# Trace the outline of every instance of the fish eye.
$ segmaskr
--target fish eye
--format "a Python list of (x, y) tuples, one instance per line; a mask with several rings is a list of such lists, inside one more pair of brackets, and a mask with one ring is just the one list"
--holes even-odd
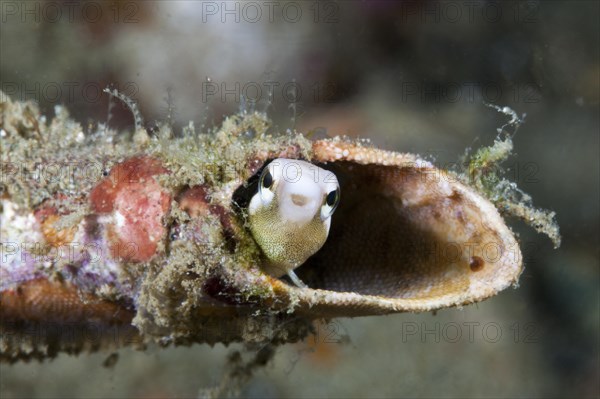
[(330, 191), (327, 195), (326, 200), (326, 204), (333, 208), (337, 203), (339, 198), (339, 188), (335, 189), (337, 190)]
[(334, 212), (338, 205), (340, 200), (340, 189), (338, 186), (336, 189), (329, 192), (326, 197), (323, 205), (321, 209), (321, 218), (324, 220), (331, 216)]
[(264, 204), (268, 204), (273, 200), (274, 196), (273, 188), (275, 184), (275, 181), (269, 167), (266, 167), (262, 172), (259, 181), (259, 185), (258, 190), (263, 203)]
[(273, 177), (268, 167), (263, 172), (261, 178), (261, 186), (267, 189), (271, 188), (273, 184)]

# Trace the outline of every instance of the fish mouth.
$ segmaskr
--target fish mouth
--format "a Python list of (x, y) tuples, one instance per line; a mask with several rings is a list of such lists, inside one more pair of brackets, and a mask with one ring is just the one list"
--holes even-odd
[(293, 204), (299, 207), (302, 207), (309, 203), (310, 199), (306, 196), (299, 194), (291, 194), (291, 200)]

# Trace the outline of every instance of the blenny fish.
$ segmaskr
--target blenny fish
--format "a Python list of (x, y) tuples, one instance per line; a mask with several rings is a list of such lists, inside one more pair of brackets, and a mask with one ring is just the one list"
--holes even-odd
[(279, 277), (287, 273), (291, 280), (300, 288), (306, 288), (293, 271), (321, 248), (326, 241), (330, 228), (332, 215), (339, 202), (340, 196), (340, 188), (336, 176), (332, 173), (305, 161), (279, 158), (271, 162), (264, 169), (259, 180), (258, 190), (250, 200), (248, 211), (249, 215), (249, 226), (255, 240), (266, 256), (268, 262), (262, 267), (268, 274)]
[(0, 359), (7, 361), (50, 357), (62, 351), (73, 353), (157, 342), (163, 345), (244, 341), (280, 343), (299, 341), (309, 334), (316, 319), (430, 311), (484, 300), (517, 283), (523, 267), (519, 243), (494, 204), (473, 184), (459, 173), (442, 170), (416, 155), (378, 149), (366, 140), (337, 137), (313, 141), (296, 132), (272, 133), (267, 116), (258, 112), (228, 117), (219, 129), (199, 135), (191, 122), (178, 137), (165, 124), (151, 134), (139, 126), (133, 134), (119, 133), (101, 124), (84, 128), (69, 117), (67, 109), (57, 105), (54, 118), (48, 122), (34, 103), (13, 101), (0, 92), (2, 156), (0, 299)]

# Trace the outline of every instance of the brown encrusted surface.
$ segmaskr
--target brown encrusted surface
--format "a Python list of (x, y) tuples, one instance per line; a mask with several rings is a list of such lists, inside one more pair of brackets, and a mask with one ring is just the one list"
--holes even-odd
[(37, 279), (21, 284), (18, 288), (0, 292), (0, 361), (13, 362), (19, 360), (41, 359), (52, 358), (61, 352), (76, 353), (83, 351), (111, 350), (124, 346), (143, 347), (143, 341), (136, 328), (130, 324), (135, 312), (122, 304), (106, 301), (82, 292), (76, 287), (64, 282)]
[(42, 321), (60, 323), (70, 323), (83, 321), (101, 323), (109, 325), (114, 324), (127, 324), (131, 322), (134, 312), (119, 304), (100, 299), (83, 293), (78, 288), (67, 283), (49, 281), (45, 279), (37, 279), (20, 284), (18, 288), (0, 292), (0, 306), (2, 310), (1, 317), (2, 322), (9, 321), (25, 320), (33, 322)]

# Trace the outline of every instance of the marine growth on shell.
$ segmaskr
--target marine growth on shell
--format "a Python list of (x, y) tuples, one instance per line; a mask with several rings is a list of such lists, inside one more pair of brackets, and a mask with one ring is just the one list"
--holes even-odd
[[(490, 188), (467, 176), (439, 169), (417, 155), (377, 149), (367, 141), (338, 137), (311, 141), (299, 132), (278, 133), (271, 128), (267, 116), (257, 113), (230, 116), (215, 133), (196, 132), (192, 125), (180, 135), (151, 136), (140, 125), (129, 139), (112, 130), (87, 131), (69, 116), (66, 109), (57, 106), (55, 118), (45, 121), (34, 103), (15, 101), (1, 94), (2, 169), (1, 228), (3, 257), (0, 266), (0, 352), (3, 360), (49, 357), (61, 351), (93, 350), (151, 342), (185, 344), (196, 342), (294, 342), (309, 334), (313, 319), (427, 311), (485, 300), (517, 282), (524, 267), (518, 241), (485, 191)], [(108, 338), (118, 330), (120, 339), (105, 339), (93, 345), (81, 338), (49, 334), (34, 343), (21, 333), (32, 325), (45, 326), (53, 324), (75, 326), (81, 331), (93, 328)], [(514, 203), (515, 214), (532, 215), (531, 209)], [(70, 173), (52, 173), (68, 165)], [(55, 165), (55, 169), (40, 169), (40, 165)], [(479, 166), (491, 158), (479, 157)]]

